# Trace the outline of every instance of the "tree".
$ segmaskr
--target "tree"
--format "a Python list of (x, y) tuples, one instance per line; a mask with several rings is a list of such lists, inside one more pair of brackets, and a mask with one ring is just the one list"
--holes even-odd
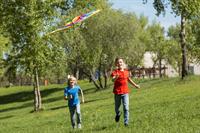
[(164, 33), (164, 28), (161, 27), (159, 23), (155, 23), (155, 22), (147, 28), (147, 30), (150, 36), (148, 37), (150, 38), (148, 43), (147, 44), (147, 50), (151, 52), (155, 55), (153, 58), (154, 63), (154, 67), (156, 65), (158, 65), (159, 71), (159, 76), (162, 77), (162, 72), (161, 74), (162, 67), (162, 63), (163, 61), (167, 61), (167, 57), (169, 50), (169, 46), (166, 39), (165, 40)]
[(181, 74), (181, 49), (179, 45), (180, 40), (179, 33), (180, 29), (180, 25), (177, 24), (176, 26), (171, 26), (168, 28), (167, 35), (168, 39), (169, 37), (168, 42), (169, 47), (170, 45), (170, 49), (168, 53), (168, 57), (167, 58), (170, 65), (172, 65), (178, 72), (180, 76)]
[(197, 18), (193, 18), (193, 19), (189, 21), (189, 26), (187, 27), (187, 31), (189, 32), (187, 37), (186, 39), (189, 43), (188, 48), (190, 52), (189, 54), (192, 59), (193, 62), (200, 63), (200, 24), (199, 19), (200, 19), (198, 16)]
[[(68, 66), (81, 70), (95, 85), (97, 89), (102, 89), (107, 87), (107, 80), (110, 72), (113, 66), (114, 58), (118, 56), (122, 56), (127, 58), (127, 62), (131, 65), (136, 65), (140, 64), (145, 50), (144, 45), (144, 30), (148, 20), (144, 17), (137, 18), (135, 14), (131, 13), (124, 13), (120, 11), (112, 10), (107, 2), (108, 1), (98, 1), (98, 0), (88, 4), (93, 5), (93, 8), (102, 9), (100, 13), (83, 22), (79, 27), (74, 25), (74, 29), (78, 29), (78, 30), (68, 31), (62, 35), (65, 43), (66, 55), (68, 55)], [(74, 14), (69, 16), (75, 16), (80, 14), (80, 12), (86, 12), (84, 7), (88, 3), (85, 1), (81, 1), (77, 0), (79, 1), (75, 1), (74, 6), (68, 13)], [(90, 5), (89, 10), (93, 9)]]
[[(97, 72), (98, 74), (98, 78), (97, 80), (99, 84), (99, 88), (104, 88), (107, 80), (108, 73), (111, 69), (114, 63), (114, 59), (118, 56), (124, 57), (129, 64), (134, 65), (140, 65), (142, 60), (139, 59), (143, 58), (144, 51), (145, 53), (144, 44), (142, 38), (142, 33), (144, 33), (142, 25), (140, 25), (140, 21), (135, 14), (129, 13), (122, 13), (124, 12), (104, 8), (104, 9), (98, 17), (95, 17), (88, 22), (83, 30), (83, 35), (87, 43), (88, 53), (85, 61), (88, 63), (84, 63), (90, 65), (90, 67), (87, 67), (91, 77)], [(104, 84), (101, 84), (102, 80), (104, 80)]]
[(16, 71), (24, 71), (33, 75), (34, 79), (34, 92), (35, 96), (34, 101), (34, 111), (38, 111), (42, 109), (42, 104), (39, 83), (39, 76), (43, 74), (41, 73), (45, 70), (52, 60), (51, 56), (52, 52), (51, 51), (55, 50), (52, 43), (48, 42), (47, 38), (42, 36), (47, 32), (46, 29), (50, 26), (55, 23), (55, 19), (60, 15), (60, 10), (57, 10), (60, 6), (62, 10), (66, 5), (67, 1), (53, 0), (55, 1), (49, 0), (36, 0), (26, 1), (14, 0), (16, 1), (10, 0), (2, 0), (0, 4), (0, 19), (3, 23), (3, 27), (5, 32), (9, 33), (11, 40), (12, 44), (11, 49), (11, 53), (8, 58), (12, 61), (11, 67), (15, 66)]
[(5, 37), (1, 34), (0, 35), (0, 77), (3, 76), (3, 75), (5, 71), (4, 59), (6, 55), (5, 54), (7, 51), (8, 53), (9, 45), (9, 39)]
[[(185, 35), (186, 37), (185, 29), (186, 21), (197, 16), (199, 16), (200, 8), (200, 1), (198, 0), (178, 0), (180, 1), (174, 0), (154, 0), (154, 4), (153, 2), (154, 7), (157, 11), (157, 15), (160, 15), (161, 13), (165, 13), (166, 8), (170, 3), (173, 13), (178, 16), (181, 16), (181, 22), (180, 37), (180, 41), (182, 57), (182, 76), (181, 74), (182, 79), (187, 75), (188, 71), (187, 67), (186, 52), (186, 44)], [(147, 0), (142, 0), (145, 1), (147, 2)]]

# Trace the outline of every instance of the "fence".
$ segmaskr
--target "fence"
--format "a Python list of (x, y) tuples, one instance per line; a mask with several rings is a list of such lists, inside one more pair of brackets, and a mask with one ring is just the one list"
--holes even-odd
[(167, 76), (166, 73), (166, 71), (167, 67), (163, 66), (165, 67), (158, 68), (154, 67), (144, 68), (145, 67), (138, 68), (134, 68), (130, 70), (133, 77), (144, 78), (153, 78)]

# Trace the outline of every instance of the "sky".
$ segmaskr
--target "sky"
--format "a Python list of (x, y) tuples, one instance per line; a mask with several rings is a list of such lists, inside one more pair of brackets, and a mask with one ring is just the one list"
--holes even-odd
[(122, 11), (128, 12), (132, 12), (136, 13), (137, 16), (140, 16), (142, 14), (147, 17), (150, 23), (155, 20), (155, 21), (160, 23), (165, 29), (166, 31), (170, 25), (176, 25), (176, 23), (180, 23), (180, 17), (175, 17), (175, 15), (171, 13), (171, 9), (169, 7), (167, 10), (165, 16), (164, 16), (161, 14), (160, 16), (156, 16), (156, 11), (153, 6), (153, 0), (148, 0), (148, 3), (144, 4), (143, 4), (142, 0), (109, 0), (113, 5), (112, 4), (112, 8), (117, 9), (124, 10)]

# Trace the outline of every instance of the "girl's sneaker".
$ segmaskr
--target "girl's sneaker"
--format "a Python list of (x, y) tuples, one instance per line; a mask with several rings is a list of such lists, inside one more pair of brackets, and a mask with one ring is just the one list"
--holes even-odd
[(78, 128), (81, 129), (82, 128), (80, 123), (79, 125), (78, 123)]

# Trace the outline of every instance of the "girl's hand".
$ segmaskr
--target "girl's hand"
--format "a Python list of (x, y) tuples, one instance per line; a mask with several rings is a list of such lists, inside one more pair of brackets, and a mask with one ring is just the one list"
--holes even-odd
[(69, 99), (73, 99), (73, 96), (71, 95), (69, 95)]
[(84, 99), (83, 98), (81, 102), (84, 103)]

